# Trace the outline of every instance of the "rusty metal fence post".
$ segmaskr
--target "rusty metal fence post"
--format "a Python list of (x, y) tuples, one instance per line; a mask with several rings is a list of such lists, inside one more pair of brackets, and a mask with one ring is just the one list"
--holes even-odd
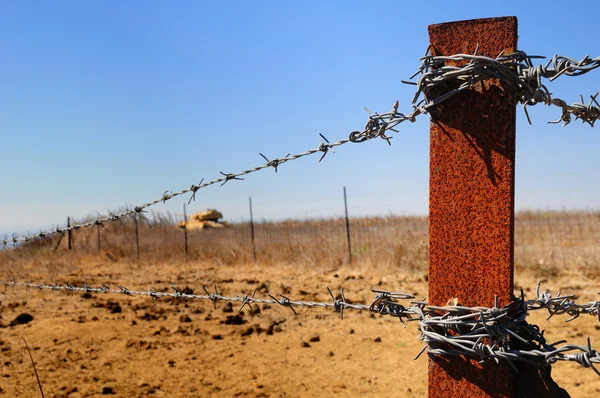
[[(430, 132), (429, 271), (429, 303), (440, 306), (453, 299), (466, 306), (493, 306), (496, 296), (501, 307), (513, 299), (514, 165), (515, 159), (516, 97), (513, 90), (495, 80), (489, 80), (457, 95), (447, 101), (433, 113)], [(514, 397), (516, 377), (510, 366), (489, 363), (483, 366), (473, 360), (457, 357), (453, 358), (429, 359), (429, 397)], [(503, 51), (509, 53), (517, 49), (517, 18), (505, 17), (454, 22), (428, 26), (432, 55), (474, 54), (495, 57)]]

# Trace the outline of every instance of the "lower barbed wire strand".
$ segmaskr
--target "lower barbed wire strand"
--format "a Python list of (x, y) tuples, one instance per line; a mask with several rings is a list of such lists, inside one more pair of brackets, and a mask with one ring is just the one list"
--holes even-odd
[[(345, 309), (352, 309), (385, 315), (418, 322), (422, 340), (427, 344), (415, 359), (425, 352), (432, 356), (451, 356), (462, 355), (477, 359), (481, 362), (503, 360), (513, 366), (512, 362), (525, 362), (538, 366), (547, 366), (559, 361), (571, 361), (591, 369), (600, 376), (600, 371), (593, 365), (600, 364), (600, 354), (592, 348), (589, 336), (586, 346), (567, 344), (555, 348), (558, 343), (548, 344), (539, 328), (526, 322), (527, 310), (547, 309), (551, 314), (566, 313), (574, 317), (584, 314), (597, 315), (600, 305), (598, 301), (582, 305), (576, 304), (572, 299), (573, 295), (553, 295), (549, 292), (540, 290), (539, 282), (536, 290), (537, 298), (526, 301), (521, 297), (501, 308), (453, 306), (429, 306), (425, 301), (413, 301), (406, 307), (394, 300), (414, 298), (408, 294), (371, 289), (375, 296), (370, 305), (348, 303), (341, 289), (340, 298), (336, 298), (328, 287), (328, 292), (332, 298), (332, 302), (296, 301), (282, 295), (278, 299), (273, 296), (269, 299), (255, 298), (256, 289), (252, 295), (226, 296), (219, 293), (216, 284), (212, 294), (204, 287), (206, 295), (185, 293), (172, 285), (173, 292), (156, 291), (151, 288), (143, 291), (129, 289), (121, 285), (116, 290), (104, 285), (95, 288), (87, 284), (82, 285), (19, 282), (13, 281), (0, 281), (6, 287), (25, 287), (29, 292), (33, 289), (72, 292), (119, 294), (131, 296), (147, 296), (153, 299), (168, 298), (187, 300), (197, 299), (211, 301), (216, 305), (220, 301), (243, 303), (240, 312), (245, 305), (260, 304), (279, 305), (289, 307), (331, 308), (340, 313)], [(513, 347), (516, 342), (532, 348), (526, 349)]]

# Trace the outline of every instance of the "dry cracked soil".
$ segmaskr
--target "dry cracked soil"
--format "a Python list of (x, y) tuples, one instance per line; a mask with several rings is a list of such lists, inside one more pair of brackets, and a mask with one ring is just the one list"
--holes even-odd
[[(24, 339), (30, 347), (46, 397), (162, 397), (301, 397), (326, 396), (423, 397), (427, 395), (427, 356), (412, 360), (423, 346), (415, 322), (404, 328), (395, 318), (346, 309), (343, 321), (332, 309), (299, 308), (296, 315), (288, 308), (270, 305), (254, 305), (238, 312), (239, 306), (220, 302), (215, 309), (210, 301), (148, 298), (94, 293), (73, 293), (9, 288), (0, 293), (0, 397), (41, 397)], [(33, 267), (12, 271), (21, 280), (98, 285), (105, 283), (140, 290), (169, 290), (172, 282), (187, 292), (203, 293), (202, 286), (216, 283), (220, 292), (230, 296), (250, 294), (256, 289), (256, 297), (283, 294), (295, 300), (328, 301), (327, 285), (336, 291), (343, 287), (347, 298), (355, 303), (369, 303), (372, 298), (371, 287), (411, 293), (420, 298), (427, 295), (427, 282), (424, 276), (389, 270), (374, 270), (354, 268), (310, 269), (286, 266), (278, 267), (245, 266), (227, 267), (185, 263), (148, 266), (110, 262), (91, 261), (84, 266), (70, 266), (50, 271)], [(534, 313), (529, 320), (545, 329), (548, 340), (566, 339), (582, 346), (589, 335), (599, 345), (600, 329), (596, 318), (586, 316), (566, 324), (559, 315), (546, 322), (544, 313)], [(593, 371), (571, 363), (558, 363), (553, 368), (553, 378), (574, 397), (600, 397), (600, 378)], [(597, 300), (598, 283), (575, 273), (544, 282), (544, 288), (576, 291), (578, 302)], [(517, 275), (518, 287), (523, 287), (527, 295), (534, 295), (535, 276)]]

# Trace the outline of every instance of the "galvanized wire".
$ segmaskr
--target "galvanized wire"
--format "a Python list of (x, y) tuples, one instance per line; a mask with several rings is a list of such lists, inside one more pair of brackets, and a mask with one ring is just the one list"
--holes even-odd
[(58, 226), (52, 230), (39, 231), (39, 233), (19, 236), (13, 233), (12, 238), (5, 237), (0, 243), (4, 246), (10, 243), (14, 245), (23, 242), (28, 242), (37, 238), (42, 238), (58, 234), (63, 235), (69, 231), (75, 231), (81, 228), (101, 227), (106, 222), (115, 221), (144, 212), (146, 208), (154, 205), (188, 193), (192, 194), (187, 204), (195, 199), (196, 192), (201, 189), (219, 183), (221, 186), (232, 180), (243, 180), (242, 176), (272, 167), (277, 172), (278, 167), (284, 163), (315, 154), (320, 153), (319, 162), (336, 147), (352, 142), (359, 143), (378, 137), (384, 139), (389, 143), (390, 137), (386, 136), (387, 131), (396, 131), (395, 126), (406, 120), (414, 121), (413, 114), (406, 116), (397, 112), (398, 102), (396, 101), (392, 111), (380, 114), (371, 114), (364, 130), (351, 132), (350, 138), (337, 141), (332, 143), (328, 141), (326, 137), (320, 134), (321, 139), (318, 147), (294, 155), (289, 154), (284, 157), (270, 160), (264, 155), (259, 153), (268, 163), (236, 173), (229, 173), (219, 172), (223, 176), (207, 182), (203, 179), (197, 184), (193, 184), (188, 188), (176, 192), (164, 191), (160, 198), (134, 207), (130, 209), (94, 219), (90, 221), (63, 227)]
[(215, 285), (212, 293), (203, 285), (204, 294), (187, 293), (172, 285), (172, 292), (160, 292), (149, 287), (147, 291), (132, 290), (120, 285), (115, 290), (106, 285), (95, 287), (85, 284), (76, 287), (70, 284), (40, 284), (14, 281), (0, 281), (4, 288), (21, 286), (29, 289), (108, 294), (119, 294), (131, 296), (147, 296), (155, 300), (162, 298), (211, 301), (215, 309), (218, 302), (223, 301), (240, 303), (239, 312), (246, 306), (252, 308), (252, 304), (275, 304), (290, 308), (296, 314), (294, 307), (331, 308), (338, 312), (342, 320), (345, 309), (361, 310), (396, 317), (405, 325), (405, 321), (419, 321), (421, 340), (427, 344), (414, 359), (427, 350), (429, 356), (447, 356), (462, 355), (475, 358), (482, 362), (503, 360), (515, 368), (514, 362), (525, 362), (537, 366), (550, 365), (558, 361), (571, 361), (590, 368), (600, 376), (600, 371), (593, 366), (600, 363), (600, 353), (592, 349), (589, 337), (585, 346), (567, 344), (559, 347), (564, 341), (548, 344), (538, 326), (530, 324), (526, 321), (528, 310), (547, 309), (550, 315), (567, 314), (571, 316), (567, 321), (571, 321), (582, 314), (599, 316), (600, 300), (583, 305), (576, 304), (570, 295), (553, 294), (541, 290), (538, 282), (535, 299), (526, 301), (523, 295), (500, 309), (496, 302), (494, 307), (436, 306), (429, 305), (424, 300), (411, 302), (406, 306), (396, 301), (415, 297), (405, 293), (371, 289), (375, 296), (370, 305), (354, 304), (346, 300), (343, 288), (337, 298), (329, 288), (330, 302), (297, 301), (283, 295), (277, 298), (269, 293), (270, 299), (255, 298), (256, 290), (250, 295), (224, 296)]
[(517, 371), (514, 362), (524, 362), (537, 366), (547, 366), (559, 361), (572, 361), (592, 370), (600, 376), (600, 371), (593, 366), (600, 363), (600, 353), (593, 349), (589, 336), (585, 346), (569, 344), (558, 347), (564, 340), (549, 344), (539, 326), (527, 323), (526, 318), (529, 310), (547, 309), (551, 316), (558, 314), (568, 314), (572, 316), (567, 321), (571, 321), (583, 313), (598, 316), (600, 301), (592, 302), (585, 305), (578, 305), (572, 299), (572, 295), (560, 295), (560, 291), (555, 297), (548, 291), (541, 292), (538, 282), (536, 299), (526, 301), (522, 291), (521, 296), (502, 308), (472, 308), (456, 306), (448, 307), (423, 306), (424, 311), (419, 320), (422, 340), (427, 344), (417, 357), (426, 349), (430, 356), (451, 356), (462, 355), (478, 358), (480, 363), (504, 360)]
[(499, 79), (514, 90), (518, 100), (524, 107), (527, 117), (530, 122), (527, 106), (543, 103), (560, 107), (563, 112), (558, 122), (570, 123), (573, 117), (593, 126), (600, 115), (600, 107), (597, 100), (598, 94), (591, 96), (589, 103), (585, 104), (582, 96), (581, 102), (569, 105), (560, 98), (553, 98), (546, 86), (542, 83), (542, 78), (553, 80), (562, 75), (571, 76), (579, 76), (600, 67), (600, 57), (592, 58), (586, 57), (579, 61), (556, 55), (544, 66), (533, 66), (532, 59), (543, 58), (538, 56), (530, 56), (521, 51), (507, 55), (501, 54), (495, 58), (477, 55), (475, 50), (475, 55), (459, 54), (448, 56), (425, 56), (419, 69), (411, 78), (419, 75), (418, 82), (412, 83), (418, 87), (413, 99), (413, 112), (407, 115), (398, 112), (398, 100), (391, 111), (380, 114), (370, 114), (364, 129), (351, 132), (348, 138), (331, 143), (320, 133), (321, 140), (318, 147), (295, 155), (289, 154), (283, 157), (270, 160), (263, 154), (259, 153), (268, 163), (236, 173), (219, 173), (223, 176), (205, 183), (203, 178), (199, 183), (176, 192), (164, 191), (160, 198), (124, 211), (97, 218), (91, 221), (39, 232), (40, 233), (18, 236), (13, 234), (11, 239), (5, 237), (0, 243), (5, 246), (9, 243), (15, 244), (32, 240), (83, 228), (101, 227), (105, 222), (115, 221), (143, 212), (148, 207), (191, 192), (189, 202), (193, 201), (198, 190), (219, 183), (223, 185), (232, 180), (243, 180), (242, 176), (272, 167), (277, 172), (279, 166), (287, 162), (318, 153), (322, 154), (319, 163), (334, 148), (351, 142), (359, 143), (379, 137), (383, 139), (389, 144), (391, 138), (385, 134), (389, 131), (398, 132), (397, 126), (404, 121), (414, 122), (419, 114), (429, 114), (431, 118), (435, 117), (434, 109), (446, 100), (484, 80)]
[(562, 56), (555, 55), (546, 65), (533, 66), (532, 59), (544, 58), (539, 56), (529, 56), (523, 50), (506, 55), (502, 53), (495, 58), (477, 55), (477, 49), (475, 54), (457, 54), (449, 56), (437, 56), (427, 55), (421, 59), (422, 63), (419, 69), (411, 78), (419, 75), (418, 83), (404, 82), (417, 85), (417, 91), (413, 99), (413, 105), (423, 113), (430, 113), (441, 103), (484, 80), (497, 79), (515, 91), (519, 102), (523, 105), (529, 123), (531, 123), (526, 107), (540, 103), (561, 107), (562, 113), (560, 119), (554, 123), (564, 122), (565, 125), (570, 123), (573, 117), (593, 126), (600, 115), (600, 106), (597, 101), (598, 94), (592, 95), (587, 105), (581, 96), (581, 102), (570, 105), (560, 98), (554, 98), (542, 81), (542, 77), (552, 81), (561, 76), (580, 76), (600, 67), (600, 57), (592, 58), (586, 57), (578, 61)]
[(422, 340), (427, 344), (416, 357), (417, 359), (426, 349), (429, 356), (440, 356), (444, 357), (462, 355), (478, 359), (480, 363), (505, 361), (516, 370), (515, 362), (525, 362), (535, 366), (547, 366), (559, 361), (572, 361), (592, 370), (600, 376), (600, 371), (593, 366), (600, 363), (600, 353), (593, 349), (588, 336), (586, 346), (569, 344), (557, 346), (567, 341), (548, 343), (538, 326), (530, 324), (526, 321), (527, 305), (522, 299), (517, 299), (503, 308), (475, 309), (471, 308), (438, 314), (430, 313), (421, 317), (419, 321)]

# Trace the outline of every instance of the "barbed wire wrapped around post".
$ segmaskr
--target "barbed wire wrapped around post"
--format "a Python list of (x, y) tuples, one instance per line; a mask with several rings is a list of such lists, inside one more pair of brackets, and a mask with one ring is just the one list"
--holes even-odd
[(571, 361), (590, 368), (600, 376), (600, 371), (593, 365), (600, 364), (600, 354), (592, 348), (589, 336), (586, 346), (568, 344), (558, 347), (558, 345), (567, 341), (559, 341), (549, 345), (539, 327), (526, 322), (528, 305), (523, 298), (518, 298), (502, 308), (439, 307), (438, 312), (431, 311), (421, 316), (419, 322), (422, 340), (427, 344), (416, 357), (417, 359), (426, 349), (430, 356), (455, 356), (462, 355), (477, 359), (482, 363), (493, 361), (499, 364), (501, 360), (505, 361), (517, 372), (514, 362), (524, 362), (537, 366), (547, 366), (559, 361)]
[(549, 90), (542, 82), (542, 77), (552, 81), (562, 75), (571, 76), (580, 76), (600, 67), (600, 57), (593, 58), (585, 57), (579, 61), (556, 55), (545, 65), (533, 66), (532, 59), (544, 58), (539, 56), (530, 56), (521, 50), (507, 55), (503, 53), (494, 58), (477, 55), (477, 49), (474, 55), (466, 54), (457, 54), (449, 56), (437, 56), (427, 55), (421, 59), (422, 63), (419, 69), (411, 78), (420, 75), (417, 83), (403, 82), (416, 85), (417, 89), (412, 104), (423, 113), (431, 113), (433, 109), (448, 99), (480, 82), (494, 78), (498, 79), (516, 91), (519, 102), (523, 105), (529, 123), (532, 124), (526, 107), (540, 103), (561, 107), (562, 113), (560, 119), (554, 123), (562, 122), (566, 125), (570, 123), (572, 116), (592, 126), (600, 116), (600, 106), (596, 98), (598, 94), (592, 95), (587, 105), (581, 96), (581, 102), (570, 105), (558, 98), (553, 98)]
[(211, 301), (216, 310), (219, 301), (242, 303), (238, 311), (253, 304), (267, 304), (288, 307), (296, 314), (294, 307), (333, 308), (343, 320), (343, 310), (350, 309), (397, 317), (404, 326), (406, 321), (418, 321), (422, 339), (426, 344), (414, 359), (426, 351), (432, 356), (462, 355), (477, 359), (481, 362), (493, 361), (499, 363), (505, 361), (515, 368), (514, 362), (525, 362), (538, 366), (550, 365), (558, 361), (571, 361), (590, 368), (600, 376), (600, 371), (593, 365), (600, 364), (600, 354), (592, 348), (589, 337), (585, 346), (567, 344), (559, 347), (564, 341), (548, 344), (538, 326), (529, 324), (526, 320), (529, 310), (547, 309), (550, 315), (567, 314), (571, 316), (567, 321), (571, 321), (582, 314), (599, 316), (600, 301), (577, 305), (570, 295), (553, 294), (541, 290), (538, 282), (535, 299), (525, 301), (523, 294), (504, 307), (498, 308), (498, 302), (492, 308), (455, 305), (447, 306), (430, 306), (424, 301), (410, 301), (408, 306), (397, 301), (414, 299), (414, 295), (404, 293), (370, 289), (376, 295), (370, 305), (350, 303), (341, 288), (339, 298), (327, 287), (332, 302), (296, 301), (281, 294), (279, 299), (269, 293), (270, 299), (255, 298), (256, 290), (250, 295), (226, 296), (220, 293), (215, 283), (213, 294), (203, 285), (204, 294), (187, 293), (172, 285), (172, 292), (157, 291), (149, 287), (147, 291), (132, 290), (120, 285), (114, 289), (105, 284), (100, 287), (93, 287), (87, 284), (76, 286), (69, 284), (39, 284), (13, 281), (0, 281), (6, 287), (25, 287), (28, 291), (32, 289), (107, 294), (119, 294), (131, 296), (147, 296), (153, 299), (169, 298), (185, 300), (197, 299)]

